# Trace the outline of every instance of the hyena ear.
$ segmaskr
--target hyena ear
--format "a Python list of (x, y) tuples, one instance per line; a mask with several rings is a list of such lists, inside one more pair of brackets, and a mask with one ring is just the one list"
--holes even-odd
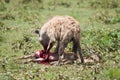
[(41, 32), (39, 30), (35, 30), (35, 33), (38, 34)]
[(40, 31), (39, 30), (35, 30), (35, 33), (39, 35), (40, 38)]

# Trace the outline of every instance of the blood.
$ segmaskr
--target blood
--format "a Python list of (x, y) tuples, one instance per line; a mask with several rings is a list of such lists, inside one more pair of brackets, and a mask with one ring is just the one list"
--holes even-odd
[(47, 53), (43, 50), (41, 50), (37, 51), (34, 55), (35, 59), (42, 58), (43, 58), (43, 61), (40, 60), (36, 62), (39, 64), (43, 64), (47, 65), (50, 64), (50, 61), (48, 57), (48, 54), (51, 55), (54, 53), (52, 52)]

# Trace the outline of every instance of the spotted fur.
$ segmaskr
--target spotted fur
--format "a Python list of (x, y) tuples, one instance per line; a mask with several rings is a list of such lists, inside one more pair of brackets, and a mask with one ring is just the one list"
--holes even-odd
[[(41, 28), (40, 32), (38, 32), (39, 36), (39, 40), (43, 47), (46, 52), (49, 52), (50, 50), (53, 46), (56, 41), (57, 41), (57, 46), (55, 50), (55, 53), (58, 53), (61, 58), (62, 54), (64, 57), (64, 50), (67, 46), (67, 44), (71, 41), (73, 42), (73, 46), (72, 50), (75, 54), (76, 52), (77, 57), (82, 64), (84, 61), (82, 54), (82, 52), (80, 42), (81, 41), (80, 28), (79, 24), (73, 17), (69, 16), (56, 16), (52, 18), (45, 23)], [(60, 59), (59, 60), (60, 62)]]

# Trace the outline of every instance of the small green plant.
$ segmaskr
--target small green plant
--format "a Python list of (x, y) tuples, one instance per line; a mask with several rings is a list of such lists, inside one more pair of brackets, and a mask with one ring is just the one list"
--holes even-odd
[(0, 11), (5, 11), (7, 9), (3, 1), (1, 0), (0, 1)]
[(12, 44), (12, 49), (16, 52), (20, 50), (24, 50), (23, 51), (24, 54), (28, 54), (32, 52), (30, 52), (31, 50), (30, 49), (32, 48), (31, 39), (29, 35), (24, 35), (22, 39), (20, 40), (18, 40), (12, 43), (11, 46)]
[[(118, 80), (120, 79), (119, 75), (120, 57), (120, 6), (120, 1), (118, 0), (0, 0), (0, 65), (0, 80), (62, 80), (114, 80)], [(39, 37), (35, 34), (34, 35), (34, 30), (37, 29), (41, 28), (44, 23), (52, 17), (57, 15), (68, 15), (73, 17), (78, 21), (80, 25), (82, 38), (81, 40), (81, 44), (83, 52), (84, 57), (88, 59), (91, 54), (91, 53), (100, 55), (100, 61), (86, 64), (77, 64), (67, 65), (55, 66), (36, 64), (35, 63), (23, 64), (23, 62), (27, 60), (18, 60), (18, 57), (19, 58), (25, 54), (30, 54), (39, 50), (43, 49), (37, 38)], [(70, 43), (66, 49), (66, 51), (71, 52), (72, 50), (72, 43)], [(54, 46), (51, 51), (51, 52), (54, 51)], [(107, 75), (105, 75), (106, 70), (107, 71)]]
[(100, 12), (96, 13), (96, 15), (94, 17), (95, 20), (99, 22), (102, 22), (106, 24), (112, 24), (119, 23), (120, 21), (120, 15), (116, 13), (117, 14), (111, 14), (107, 11), (103, 11), (105, 12)]
[(115, 79), (113, 80), (119, 80), (120, 78), (120, 69), (112, 69), (108, 70), (108, 75), (110, 78), (111, 80)]
[(119, 6), (119, 1), (117, 0), (94, 0), (90, 3), (91, 7), (96, 8), (118, 8)]
[(5, 26), (6, 25), (2, 22), (0, 22), (0, 31), (4, 32), (12, 29), (12, 28)]
[[(0, 43), (4, 40), (2, 36), (0, 36)], [(0, 46), (1, 46), (1, 45), (0, 44)]]
[[(83, 42), (85, 45), (89, 45), (91, 49), (93, 49), (98, 52), (102, 53), (103, 52), (114, 52), (119, 50), (120, 44), (120, 29), (108, 31), (109, 30), (106, 30), (102, 29), (104, 30), (99, 29), (97, 30), (92, 30), (84, 32), (83, 36), (89, 38), (89, 40), (86, 40), (85, 44), (83, 40)], [(90, 35), (85, 35), (88, 34)]]
[(6, 13), (1, 14), (0, 18), (4, 20), (14, 20), (15, 18), (10, 12), (6, 12)]

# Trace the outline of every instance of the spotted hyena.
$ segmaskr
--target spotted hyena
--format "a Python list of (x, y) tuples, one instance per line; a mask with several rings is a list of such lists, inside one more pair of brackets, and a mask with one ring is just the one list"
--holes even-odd
[(82, 54), (82, 52), (80, 42), (81, 41), (80, 28), (79, 24), (75, 19), (70, 16), (56, 16), (54, 17), (49, 20), (43, 25), (39, 31), (37, 30), (36, 29), (36, 33), (39, 34), (39, 40), (43, 47), (47, 54), (48, 53), (49, 53), (50, 50), (53, 46), (56, 41), (57, 41), (57, 45), (55, 50), (56, 51), (54, 52), (59, 54), (59, 58), (58, 62), (60, 62), (61, 58), (61, 56), (64, 56), (64, 50), (66, 46), (67, 48), (67, 44), (71, 41), (73, 42), (73, 46), (72, 50), (75, 54), (76, 52), (76, 55), (78, 59), (82, 64), (84, 61)]

